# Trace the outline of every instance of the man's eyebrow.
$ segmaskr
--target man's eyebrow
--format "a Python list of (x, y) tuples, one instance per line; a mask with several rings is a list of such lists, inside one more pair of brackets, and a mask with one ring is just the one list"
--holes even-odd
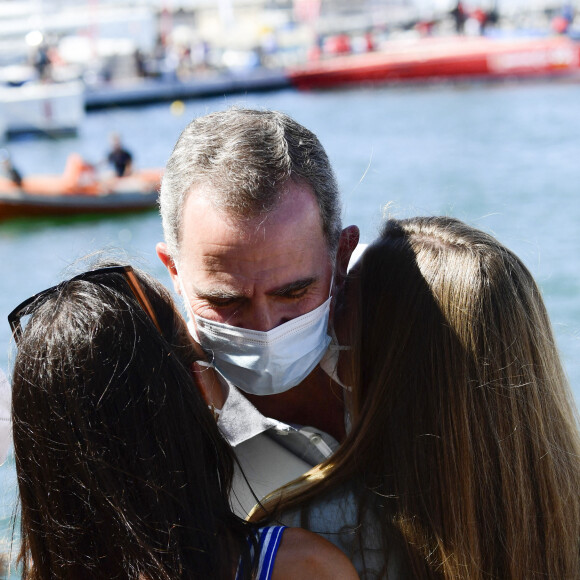
[(192, 290), (196, 297), (203, 299), (210, 300), (239, 299), (244, 298), (245, 296), (234, 290), (227, 288), (211, 288), (203, 289), (192, 286)]
[(314, 283), (318, 281), (318, 277), (310, 277), (294, 281), (268, 293), (268, 295), (273, 296), (283, 297), (293, 293), (307, 288)]

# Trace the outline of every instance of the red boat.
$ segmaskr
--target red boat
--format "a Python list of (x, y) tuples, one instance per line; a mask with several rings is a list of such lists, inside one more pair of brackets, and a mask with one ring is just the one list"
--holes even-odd
[(307, 63), (290, 69), (288, 75), (293, 85), (300, 89), (312, 89), (329, 88), (359, 84), (459, 79), (492, 79), (576, 75), (580, 74), (580, 43), (563, 36), (558, 37), (536, 38), (493, 39), (484, 37), (425, 38), (408, 41), (391, 41), (374, 52), (335, 57)]
[(69, 158), (63, 174), (25, 177), (19, 186), (7, 178), (0, 177), (0, 220), (19, 217), (67, 215), (94, 213), (114, 213), (135, 211), (151, 208), (156, 205), (162, 172), (159, 168), (135, 171), (126, 177), (98, 177), (93, 167), (83, 162), (80, 156), (72, 154)]

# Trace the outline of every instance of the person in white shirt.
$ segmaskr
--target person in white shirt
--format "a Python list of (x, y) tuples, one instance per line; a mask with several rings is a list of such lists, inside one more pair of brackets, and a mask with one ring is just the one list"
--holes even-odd
[[(183, 131), (167, 164), (159, 196), (165, 241), (158, 244), (156, 252), (170, 273), (176, 291), (182, 295), (190, 321), (190, 330), (208, 355), (209, 367), (199, 367), (198, 380), (209, 404), (219, 412), (218, 426), (235, 449), (257, 496), (261, 496), (329, 457), (345, 435), (344, 391), (322, 369), (331, 339), (328, 326), (333, 294), (343, 282), (351, 254), (359, 241), (358, 227), (341, 228), (339, 190), (326, 153), (315, 135), (283, 113), (233, 108), (195, 119)], [(236, 489), (242, 514), (256, 502), (253, 495)]]

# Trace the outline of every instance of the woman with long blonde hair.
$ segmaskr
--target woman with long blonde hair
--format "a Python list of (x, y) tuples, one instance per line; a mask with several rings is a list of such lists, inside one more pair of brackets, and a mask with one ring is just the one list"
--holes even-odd
[(580, 442), (574, 401), (562, 368), (546, 311), (537, 285), (521, 260), (491, 236), (452, 218), (434, 217), (387, 221), (380, 237), (367, 249), (349, 277), (334, 319), (339, 344), (352, 348), (342, 351), (336, 371), (338, 380), (351, 388), (352, 431), (334, 457), (265, 502), (266, 512), (288, 524), (301, 525), (325, 536), (346, 552), (363, 578), (521, 579), (525, 578), (580, 579)]

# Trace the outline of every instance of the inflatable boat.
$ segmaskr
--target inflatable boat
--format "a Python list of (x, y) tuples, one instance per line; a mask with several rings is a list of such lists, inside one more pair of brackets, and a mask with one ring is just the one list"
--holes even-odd
[(144, 210), (156, 206), (162, 171), (161, 169), (146, 169), (134, 171), (126, 177), (106, 176), (99, 176), (92, 165), (85, 163), (79, 155), (74, 154), (69, 156), (63, 175), (32, 175), (16, 181), (7, 177), (0, 177), (0, 220), (19, 217), (67, 215), (94, 213), (114, 213)]

